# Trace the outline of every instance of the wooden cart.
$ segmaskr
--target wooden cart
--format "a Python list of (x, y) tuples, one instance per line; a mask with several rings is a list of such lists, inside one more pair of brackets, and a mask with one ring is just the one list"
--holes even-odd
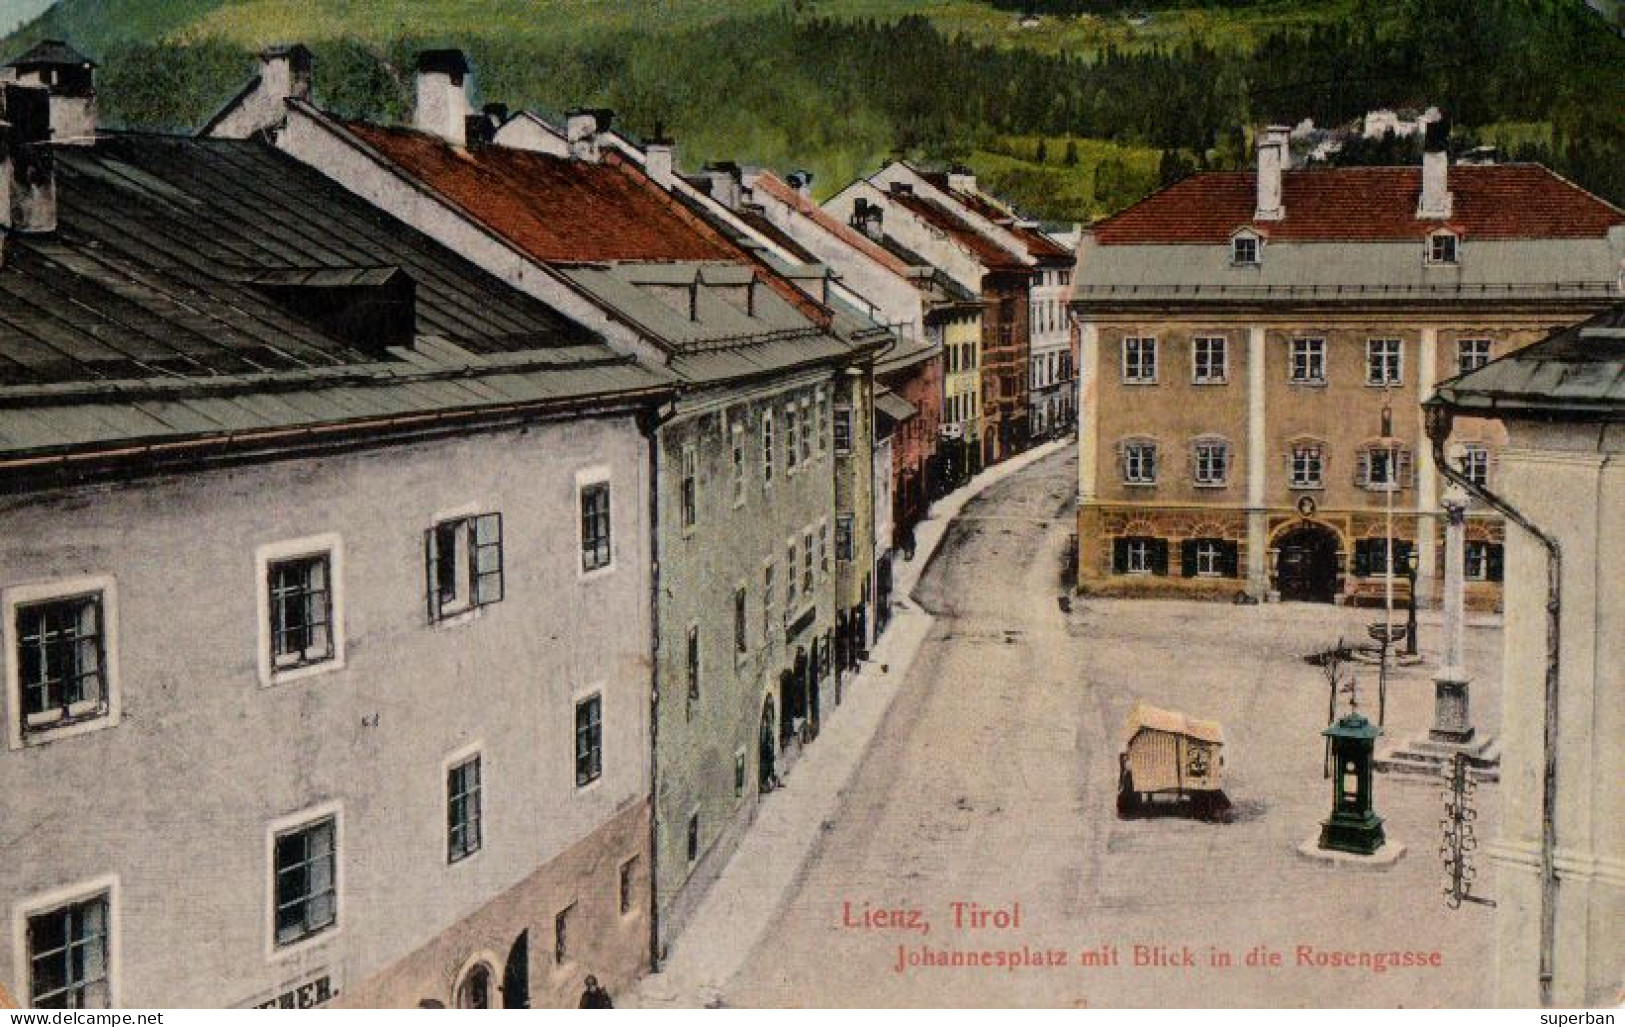
[(1223, 791), (1224, 761), (1224, 739), (1222, 726), (1216, 721), (1204, 720), (1137, 702), (1127, 721), (1120, 761), (1118, 813), (1123, 817), (1149, 814), (1170, 803), (1206, 820), (1228, 811), (1230, 803)]

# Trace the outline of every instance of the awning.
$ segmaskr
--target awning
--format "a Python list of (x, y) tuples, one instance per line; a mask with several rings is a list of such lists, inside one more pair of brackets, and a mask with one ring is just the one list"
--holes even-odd
[(917, 415), (918, 411), (916, 407), (905, 399), (888, 389), (882, 387), (876, 389), (874, 402), (877, 410), (895, 422), (901, 423)]

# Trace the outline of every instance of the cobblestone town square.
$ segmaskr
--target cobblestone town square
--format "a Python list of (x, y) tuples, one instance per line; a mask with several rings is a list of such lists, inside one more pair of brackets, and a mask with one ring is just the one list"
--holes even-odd
[[(1062, 562), (1070, 529), (1075, 459), (1065, 452), (1028, 467), (968, 504), (914, 594), (937, 621), (782, 913), (717, 999), (727, 1005), (1272, 1005), (1473, 1006), (1488, 1001), (1493, 912), (1482, 906), (1445, 907), (1438, 850), (1441, 787), (1379, 774), (1375, 792), (1391, 838), (1409, 847), (1406, 857), (1385, 873), (1310, 865), (1295, 852), (1330, 805), (1318, 732), (1326, 724), (1327, 686), (1302, 656), (1343, 639), (1360, 640), (1379, 611), (1304, 604), (1254, 606), (1082, 599), (1068, 612), (1030, 596), (1062, 592)], [(1233, 823), (1211, 824), (1176, 817), (1118, 820), (1114, 808), (1121, 726), (1136, 698), (1224, 724)], [(1433, 707), (1429, 657), (1438, 643), (1436, 620), (1423, 615), (1423, 665), (1394, 672), (1387, 711), (1387, 734), (1404, 738), (1427, 728)], [(915, 966), (922, 951), (1023, 951), (1041, 963), (1051, 949), (1066, 954), (1063, 966)], [(1384, 969), (1299, 964), (1311, 950), (1316, 963), (1340, 953), (1438, 952), (1438, 965)], [(1496, 666), (1500, 630), (1479, 626), (1469, 631), (1469, 666), (1478, 674)], [(973, 905), (1019, 914), (1019, 927), (969, 927)], [(1479, 723), (1499, 716), (1495, 681), (1472, 684)], [(1376, 717), (1376, 668), (1360, 666), (1361, 707)], [(862, 927), (866, 910), (906, 910), (901, 927)], [(1496, 787), (1479, 789), (1482, 833), (1494, 822)], [(1247, 966), (1249, 952), (1278, 956), (1281, 966)], [(1494, 896), (1495, 882), (1481, 866), (1482, 892)], [(1210, 965), (1215, 951), (1234, 960), (1226, 969)], [(1134, 965), (1137, 945), (1141, 961), (1196, 965)]]

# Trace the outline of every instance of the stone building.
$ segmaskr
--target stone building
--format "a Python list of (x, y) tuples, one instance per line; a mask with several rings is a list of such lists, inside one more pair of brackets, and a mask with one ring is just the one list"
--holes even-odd
[[(1382, 602), (1388, 589), (1388, 509), (1395, 509), (1392, 555), (1402, 602), (1406, 559), (1415, 552), (1419, 599), (1431, 599), (1440, 576), (1439, 481), (1417, 411), (1438, 382), (1531, 343), (1619, 296), (1625, 213), (1535, 164), (1452, 166), (1436, 141), (1421, 167), (1363, 167), (1287, 170), (1285, 128), (1262, 134), (1257, 171), (1196, 174), (1095, 225), (1083, 235), (1073, 304), (1080, 332), (1079, 588), (1090, 592)], [(1470, 511), (1466, 552), (1470, 604), (1491, 608), (1500, 601), (1503, 543), (1499, 518), (1482, 509)], [(1458, 427), (1459, 458), (1480, 480), (1495, 481), (1504, 433), (1495, 423), (1464, 421)]]
[(420, 56), (414, 128), (385, 127), (333, 117), (296, 96), (286, 101), (286, 122), (273, 127), (279, 147), (605, 337), (610, 345), (677, 379), (677, 397), (659, 410), (653, 430), (655, 750), (653, 871), (656, 925), (651, 944), (658, 962), (729, 857), (758, 805), (840, 698), (835, 668), (842, 614), (873, 586), (869, 537), (871, 353), (889, 338), (883, 327), (860, 323), (800, 288), (770, 262), (676, 198), (608, 137), (608, 111), (571, 111), (566, 122), (567, 155), (493, 144), (493, 115), (471, 113), (466, 95), (467, 64), (455, 51), (432, 51)]
[(647, 966), (651, 911), (650, 412), (673, 395), (672, 375), (619, 354), (589, 332), (262, 142), (116, 134), (51, 146), (45, 90), (5, 86), (5, 264), (0, 269), (0, 516), (0, 783), (13, 833), (0, 860), (0, 971), (33, 1006), (574, 1005), (586, 973), (622, 990)]
[(851, 224), (862, 224), (880, 214), (887, 235), (943, 273), (957, 287), (973, 294), (982, 302), (981, 335), (977, 366), (982, 392), (978, 413), (980, 463), (985, 466), (1002, 460), (1025, 446), (1029, 439), (1029, 393), (1031, 292), (1036, 266), (1009, 233), (976, 218), (952, 194), (903, 162), (892, 162), (871, 177), (854, 181), (825, 203), (825, 210)]
[(1500, 825), (1487, 850), (1495, 869), (1494, 1005), (1602, 1006), (1617, 1002), (1625, 951), (1625, 825), (1617, 783), (1625, 769), (1619, 738), (1625, 730), (1625, 555), (1625, 305), (1617, 307), (1441, 386), (1429, 409), (1435, 437), (1448, 446), (1459, 421), (1492, 418), (1508, 433), (1490, 493), (1478, 498), (1506, 503), (1509, 517), (1525, 522), (1507, 526), (1506, 571), (1515, 586), (1506, 595), (1502, 688)]

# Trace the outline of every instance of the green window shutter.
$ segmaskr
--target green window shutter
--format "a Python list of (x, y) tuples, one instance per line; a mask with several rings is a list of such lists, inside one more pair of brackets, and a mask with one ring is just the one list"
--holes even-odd
[(1372, 551), (1372, 544), (1370, 539), (1356, 540), (1355, 547), (1354, 574), (1359, 577), (1366, 577), (1371, 575)]
[(1504, 545), (1499, 543), (1487, 543), (1486, 548), (1486, 575), (1488, 580), (1494, 582), (1502, 582), (1504, 578)]
[(471, 578), (475, 584), (473, 600), (476, 605), (485, 605), (501, 601), (504, 593), (501, 513), (478, 516), (474, 521), (471, 550), (472, 556)]
[(1116, 537), (1113, 541), (1113, 574), (1125, 574), (1127, 570), (1128, 539)]
[(1149, 553), (1151, 560), (1153, 574), (1166, 576), (1169, 568), (1168, 564), (1169, 556), (1167, 539), (1149, 539)]
[(1197, 576), (1197, 540), (1188, 539), (1181, 542), (1182, 576), (1188, 578)]
[(437, 542), (437, 532), (434, 527), (425, 531), (425, 554), (427, 613), (431, 622), (440, 618), (440, 603), (438, 582), (439, 578), (439, 556)]
[(1238, 566), (1239, 548), (1236, 542), (1225, 541), (1220, 543), (1221, 549), (1221, 569), (1224, 576), (1233, 578), (1238, 576)]

